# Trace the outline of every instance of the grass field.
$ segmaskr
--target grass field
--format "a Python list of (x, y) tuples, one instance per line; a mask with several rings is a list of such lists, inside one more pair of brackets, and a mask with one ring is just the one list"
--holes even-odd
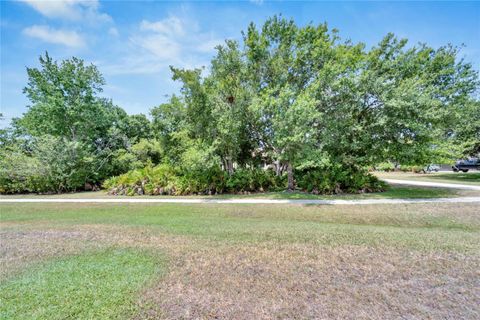
[[(245, 198), (285, 199), (353, 199), (382, 199), (403, 198), (407, 199), (416, 198), (436, 198), (447, 197), (470, 196), (479, 196), (480, 192), (476, 191), (447, 189), (443, 188), (420, 187), (392, 185), (384, 192), (355, 194), (318, 195), (302, 192), (273, 192), (242, 194), (228, 194), (208, 196), (207, 195), (189, 196), (175, 196), (175, 198), (195, 198), (218, 199)], [(46, 194), (46, 195), (32, 194), (0, 195), (0, 199), (19, 198), (39, 198), (96, 198), (132, 198), (132, 196), (114, 196), (110, 195), (105, 191), (98, 191), (94, 192), (82, 192), (58, 194)], [(172, 197), (170, 196), (140, 196), (136, 195), (135, 198)]]
[(348, 319), (427, 318), (478, 319), (480, 315), (480, 216), (478, 204), (417, 204), (341, 206), (178, 204), (1, 204), (0, 319), (262, 319), (282, 318), (287, 319), (337, 318)]
[(423, 174), (412, 173), (396, 172), (377, 172), (375, 173), (378, 177), (388, 179), (399, 179), (404, 180), (425, 181), (431, 182), (452, 183), (463, 184), (476, 185), (480, 185), (480, 172), (476, 171), (471, 171), (467, 173), (460, 172), (456, 173), (452, 172), (443, 172)]

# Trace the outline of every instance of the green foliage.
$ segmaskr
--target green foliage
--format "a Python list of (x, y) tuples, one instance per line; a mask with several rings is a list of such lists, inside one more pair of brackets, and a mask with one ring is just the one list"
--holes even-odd
[(123, 194), (127, 195), (144, 194), (177, 194), (178, 177), (177, 172), (175, 169), (167, 165), (159, 165), (154, 167), (148, 166), (138, 169), (132, 170), (122, 175), (110, 178), (104, 182), (103, 187), (109, 190), (113, 194)]
[(297, 184), (302, 189), (315, 194), (350, 193), (374, 192), (383, 191), (386, 189), (386, 184), (373, 175), (368, 173), (363, 170), (355, 168), (347, 168), (337, 165), (334, 165), (320, 169), (316, 169), (304, 170), (297, 173)]
[[(480, 157), (480, 101), (467, 100), (462, 108), (462, 112), (455, 113), (457, 123), (452, 132), (448, 132), (451, 140), (453, 140), (453, 146), (458, 148), (456, 154), (460, 154), (465, 157), (470, 156), (475, 156)], [(445, 145), (442, 150), (447, 150), (452, 148), (452, 144)]]
[(185, 170), (178, 168), (174, 168), (166, 164), (163, 164), (153, 167), (148, 166), (144, 168), (130, 171), (125, 174), (107, 179), (103, 185), (111, 194), (134, 195), (180, 195), (255, 192), (260, 192), (285, 188), (285, 179), (281, 177), (277, 177), (272, 171), (259, 169), (242, 169), (236, 170), (231, 176), (221, 170), (218, 166), (205, 169)]
[(377, 164), (375, 167), (376, 170), (388, 172), (396, 170), (395, 169), (395, 165), (391, 162), (384, 162)]
[(122, 133), (129, 139), (133, 141), (137, 141), (143, 139), (147, 139), (152, 137), (151, 123), (150, 122), (145, 115), (141, 114), (132, 115), (124, 116), (120, 123), (118, 125)]
[(26, 114), (20, 119), (16, 120), (16, 125), (25, 129), (27, 133), (37, 137), (46, 134), (54, 136), (67, 137), (73, 140), (91, 140), (108, 130), (109, 124), (109, 110), (110, 106), (105, 100), (99, 99), (95, 96), (102, 91), (102, 86), (105, 82), (97, 68), (92, 65), (86, 66), (82, 59), (74, 58), (65, 60), (60, 63), (55, 62), (47, 53), (39, 58), (41, 68), (27, 68), (28, 78), (28, 85), (24, 88), (24, 92), (32, 104)]
[[(288, 190), (299, 188), (316, 192), (351, 192), (382, 189), (362, 168), (372, 167), (380, 163), (383, 170), (392, 170), (385, 162), (402, 163), (416, 166), (434, 162), (443, 163), (465, 155), (474, 155), (480, 153), (480, 104), (477, 97), (479, 85), (478, 73), (470, 64), (459, 58), (461, 49), (448, 44), (435, 49), (424, 44), (408, 45), (408, 41), (388, 34), (375, 46), (368, 48), (362, 43), (341, 40), (336, 30), (329, 30), (326, 24), (298, 26), (294, 22), (275, 15), (258, 28), (252, 22), (243, 36), (242, 43), (229, 40), (218, 47), (207, 76), (202, 69), (187, 70), (171, 67), (174, 80), (181, 82), (180, 94), (151, 110), (152, 123), (143, 115), (128, 115), (110, 101), (99, 97), (104, 81), (96, 67), (76, 58), (57, 63), (46, 54), (40, 58), (40, 68), (27, 68), (29, 82), (24, 91), (32, 103), (27, 113), (13, 123), (14, 134), (8, 130), (0, 132), (0, 144), (7, 150), (18, 150), (2, 158), (27, 158), (24, 171), (3, 176), (4, 190), (45, 190), (58, 191), (79, 189), (81, 181), (98, 184), (108, 178), (133, 170), (130, 188), (138, 183), (136, 176), (144, 177), (139, 169), (154, 170), (160, 162), (174, 168), (173, 180), (160, 188), (168, 187), (168, 193), (177, 194), (253, 191), (279, 186), (270, 177), (271, 173), (252, 168), (271, 167), (278, 181), (286, 173)], [(45, 134), (61, 140), (70, 149), (80, 148), (69, 156), (76, 159), (69, 167), (60, 154), (58, 161), (43, 148), (31, 153), (32, 145)], [(60, 162), (52, 172), (43, 187), (37, 188), (21, 185), (31, 180), (27, 175), (44, 159)], [(88, 173), (84, 172), (84, 162), (91, 165)], [(59, 168), (67, 169), (68, 178), (63, 176)], [(251, 179), (265, 179), (265, 184)], [(155, 183), (148, 190), (157, 188)]]
[(252, 169), (238, 169), (231, 175), (227, 177), (225, 185), (226, 187), (226, 192), (232, 193), (245, 192), (260, 192), (276, 190), (283, 190), (286, 186), (285, 176), (276, 176), (272, 170)]
[(159, 142), (155, 140), (142, 139), (132, 146), (130, 152), (136, 156), (136, 157), (143, 165), (148, 164), (157, 164), (161, 161), (163, 150)]
[(401, 165), (400, 168), (401, 171), (404, 172), (422, 173), (426, 173), (425, 172), (424, 166), (416, 165)]
[[(276, 164), (278, 174), (286, 170), (289, 174), (289, 190), (294, 187), (294, 169), (312, 165), (312, 158), (319, 167), (325, 162), (337, 163), (343, 168), (371, 166), (390, 160), (400, 163), (422, 164), (458, 156), (466, 150), (475, 150), (478, 139), (476, 121), (466, 126), (465, 117), (468, 113), (474, 120), (480, 112), (479, 107), (472, 96), (478, 88), (478, 74), (469, 63), (457, 59), (459, 49), (450, 45), (434, 49), (423, 44), (407, 47), (407, 41), (388, 34), (378, 45), (367, 51), (362, 43), (354, 44), (349, 41), (342, 42), (335, 31), (329, 31), (326, 25), (298, 27), (293, 21), (274, 16), (258, 29), (253, 23), (243, 35), (243, 47), (231, 40), (217, 48), (218, 54), (212, 61), (212, 73), (203, 79), (200, 70), (187, 71), (174, 69), (174, 79), (182, 81), (186, 113), (201, 111), (209, 120), (208, 124), (185, 117), (185, 132), (191, 139), (199, 138), (208, 145), (213, 145), (215, 153), (220, 157), (224, 170), (232, 175), (234, 164), (266, 162)], [(203, 123), (201, 133), (197, 125)]]
[[(151, 195), (165, 194), (170, 195), (207, 194), (254, 192), (262, 192), (282, 189), (286, 187), (286, 176), (277, 176), (272, 170), (254, 169), (238, 169), (230, 176), (218, 167), (201, 170), (182, 171), (163, 164), (155, 167), (146, 167), (142, 169), (133, 170), (123, 175), (108, 179), (103, 185), (111, 194), (138, 195), (146, 194)], [(386, 185), (374, 176), (358, 169), (347, 169), (337, 165), (320, 169), (308, 169), (297, 172), (297, 185), (302, 190), (318, 194), (369, 192), (381, 191), (385, 190)]]
[(22, 118), (14, 119), (13, 128), (1, 131), (0, 148), (0, 192), (10, 193), (17, 192), (60, 192), (80, 190), (93, 188), (106, 178), (149, 163), (159, 164), (162, 154), (161, 147), (154, 141), (145, 141), (152, 136), (150, 121), (143, 115), (127, 115), (123, 109), (113, 105), (111, 101), (98, 97), (104, 83), (102, 76), (94, 65), (86, 66), (82, 59), (74, 58), (65, 60), (60, 63), (56, 62), (47, 54), (40, 57), (40, 68), (27, 68), (29, 82), (24, 91), (32, 104)]
[(16, 146), (13, 148), (0, 148), (0, 193), (10, 193), (33, 192), (35, 191), (35, 182), (38, 178), (37, 172), (40, 165), (39, 161), (36, 159), (28, 156), (24, 153)]
[(0, 174), (0, 192), (4, 193), (27, 192), (60, 192), (83, 189), (86, 183), (90, 182), (95, 172), (94, 165), (94, 159), (89, 155), (91, 154), (87, 147), (83, 143), (69, 141), (63, 138), (57, 138), (50, 136), (44, 136), (37, 139), (33, 145), (29, 156), (19, 150), (10, 150), (2, 154), (0, 158), (1, 169)]

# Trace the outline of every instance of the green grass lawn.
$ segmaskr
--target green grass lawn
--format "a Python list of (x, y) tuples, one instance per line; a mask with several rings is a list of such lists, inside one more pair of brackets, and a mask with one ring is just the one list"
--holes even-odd
[(456, 173), (452, 172), (443, 172), (424, 174), (409, 173), (399, 172), (377, 172), (375, 173), (378, 177), (388, 179), (397, 179), (406, 180), (423, 181), (461, 184), (480, 185), (480, 172), (476, 171), (472, 171), (467, 173), (460, 172)]
[(2, 319), (105, 319), (246, 318), (348, 318), (352, 313), (368, 315), (375, 319), (406, 317), (419, 318), (475, 318), (479, 311), (476, 298), (478, 286), (477, 272), (480, 261), (480, 217), (477, 204), (418, 204), (341, 206), (178, 204), (0, 204), (0, 290)]
[(52, 261), (27, 269), (18, 276), (3, 282), (0, 286), (1, 303), (0, 308), (0, 318), (5, 319), (113, 319), (122, 317), (126, 318), (135, 312), (135, 294), (157, 273), (158, 259), (146, 253), (139, 252), (131, 249), (112, 249), (106, 251), (81, 254)]
[[(318, 195), (298, 191), (294, 192), (271, 192), (243, 194), (228, 194), (209, 196), (202, 195), (192, 196), (177, 196), (174, 198), (195, 198), (218, 199), (248, 198), (267, 199), (360, 199), (380, 199), (403, 198), (409, 199), (418, 198), (437, 198), (446, 197), (469, 196), (480, 195), (480, 192), (439, 188), (405, 186), (391, 185), (386, 191), (382, 192), (354, 194)], [(95, 192), (82, 192), (58, 194), (53, 194), (41, 195), (37, 194), (11, 195), (0, 195), (0, 199), (33, 197), (50, 198), (131, 198), (131, 196), (111, 196), (105, 191), (97, 191)], [(159, 197), (166, 198), (172, 196), (133, 196), (137, 198), (154, 198)]]

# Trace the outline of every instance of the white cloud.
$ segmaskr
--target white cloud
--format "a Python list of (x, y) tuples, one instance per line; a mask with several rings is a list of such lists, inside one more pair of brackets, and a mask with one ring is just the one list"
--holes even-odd
[(70, 47), (76, 47), (76, 48), (85, 46), (85, 42), (82, 36), (77, 33), (78, 32), (68, 30), (54, 29), (48, 26), (33, 25), (33, 26), (24, 29), (22, 33), (30, 37), (36, 38), (49, 43), (59, 44), (64, 45)]
[(169, 76), (169, 65), (185, 68), (197, 68), (208, 65), (208, 63), (215, 51), (214, 48), (224, 42), (212, 32), (202, 32), (196, 21), (183, 17), (183, 18), (172, 15), (164, 19), (156, 21), (141, 20), (138, 25), (138, 29), (129, 37), (128, 46), (125, 47), (126, 52), (119, 63), (111, 64), (107, 62), (101, 65), (101, 69), (108, 74), (141, 74), (164, 73)]
[(181, 47), (182, 46), (173, 39), (169, 37), (162, 34), (154, 34), (140, 37), (136, 37), (131, 39), (132, 43), (146, 50), (152, 54), (156, 57), (161, 60), (173, 60), (180, 55)]
[(168, 64), (159, 60), (147, 55), (132, 56), (127, 57), (123, 58), (120, 62), (110, 63), (99, 63), (98, 65), (103, 73), (111, 76), (120, 75), (147, 74), (164, 73), (168, 79), (169, 78), (168, 73)]
[(80, 20), (92, 22), (111, 22), (112, 18), (107, 14), (99, 12), (99, 0), (19, 0), (27, 4), (44, 16), (50, 18), (57, 18), (67, 20), (73, 20), (78, 21)]
[(170, 16), (162, 20), (152, 22), (147, 20), (142, 20), (139, 25), (140, 32), (130, 38), (130, 43), (134, 49), (140, 50), (147, 54), (147, 56), (144, 55), (144, 60), (151, 62), (152, 61), (156, 61), (155, 66), (161, 62), (168, 65), (169, 64), (178, 63), (179, 60), (184, 50), (185, 43), (188, 37), (186, 29), (190, 29), (186, 21), (174, 16)]
[(118, 28), (112, 27), (110, 29), (109, 27), (108, 34), (112, 36), (117, 37), (119, 36), (119, 33), (117, 29)]
[(158, 33), (175, 35), (180, 36), (184, 35), (185, 31), (185, 26), (184, 22), (177, 17), (171, 15), (169, 18), (159, 21), (155, 22), (151, 22), (147, 20), (143, 20), (140, 24), (140, 30), (145, 31), (153, 31)]
[(188, 19), (182, 19), (176, 16), (170, 16), (162, 20), (152, 22), (147, 20), (141, 20), (139, 27), (140, 33), (130, 38), (131, 43), (147, 50), (161, 60), (169, 60), (174, 62), (178, 60), (184, 60), (186, 55), (213, 53), (215, 47), (223, 42), (223, 40), (215, 38), (212, 33), (201, 32), (196, 22)]

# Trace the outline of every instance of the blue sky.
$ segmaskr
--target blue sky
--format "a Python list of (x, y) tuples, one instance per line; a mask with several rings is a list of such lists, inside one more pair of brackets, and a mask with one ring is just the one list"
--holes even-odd
[(178, 92), (179, 85), (171, 80), (169, 65), (187, 68), (206, 66), (215, 52), (214, 47), (225, 39), (241, 39), (241, 32), (252, 21), (259, 25), (270, 16), (281, 13), (284, 17), (293, 18), (300, 24), (327, 22), (330, 27), (339, 29), (342, 38), (365, 43), (369, 46), (375, 45), (387, 32), (393, 32), (399, 36), (408, 38), (411, 45), (422, 41), (434, 47), (449, 43), (466, 46), (461, 54), (479, 70), (480, 66), (480, 2), (317, 2), (283, 1), (207, 2), (109, 1), (94, 0), (42, 1), (21, 0), (17, 1), (1, 1), (1, 86), (0, 111), (6, 118), (2, 126), (27, 110), (28, 101), (21, 92), (27, 81), (25, 66), (38, 66), (38, 56), (47, 50), (54, 59), (61, 59), (76, 56), (97, 65), (107, 81), (103, 95), (110, 98), (129, 113), (148, 113), (151, 108), (165, 101), (167, 95)]

